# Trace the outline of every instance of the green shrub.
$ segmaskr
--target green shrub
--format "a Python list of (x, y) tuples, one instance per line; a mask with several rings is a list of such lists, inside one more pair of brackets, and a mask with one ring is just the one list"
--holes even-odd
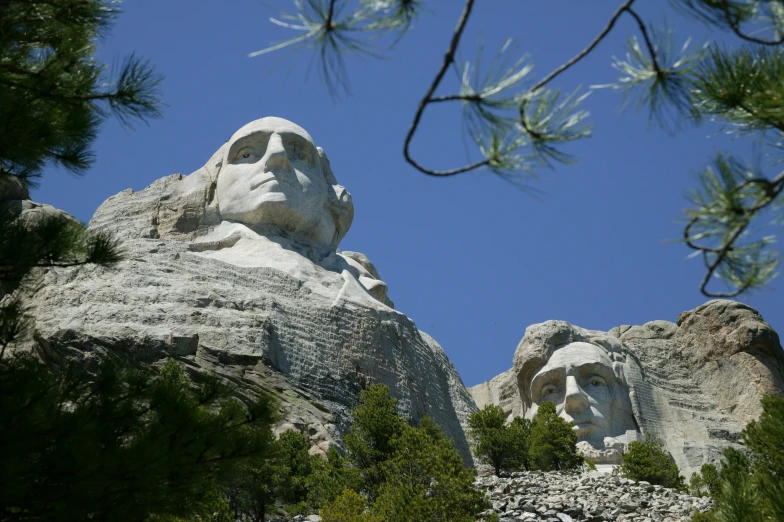
[(578, 437), (573, 428), (573, 424), (557, 416), (555, 404), (551, 402), (544, 402), (539, 407), (531, 428), (529, 450), (531, 468), (544, 471), (561, 470), (575, 470), (583, 464), (583, 457), (577, 453), (576, 445)]
[(332, 449), (327, 460), (314, 468), (313, 481), (324, 478), (320, 489), (312, 491), (322, 503), (321, 514), (324, 522), (475, 522), (477, 513), (486, 509), (489, 505), (483, 494), (473, 487), (473, 470), (467, 468), (451, 440), (445, 437), (440, 427), (428, 417), (423, 417), (417, 427), (409, 425), (395, 413), (395, 403), (385, 386), (376, 385), (369, 388), (362, 393), (359, 406), (354, 410), (355, 416), (351, 433), (345, 437), (348, 453), (347, 459), (343, 459)]
[(352, 412), (353, 422), (351, 428), (351, 432), (344, 437), (344, 442), (348, 459), (360, 473), (367, 491), (371, 498), (375, 495), (375, 491), (384, 479), (381, 473), (381, 464), (391, 457), (393, 452), (392, 439), (401, 432), (406, 423), (396, 412), (396, 399), (389, 397), (389, 388), (382, 384), (375, 384), (360, 392), (360, 403)]
[(768, 396), (762, 399), (762, 412), (759, 421), (751, 421), (743, 431), (743, 440), (751, 454), (751, 459), (741, 452), (733, 448), (727, 448), (723, 454), (724, 458), (715, 487), (711, 489), (715, 502), (714, 512), (717, 520), (724, 522), (740, 522), (775, 521), (784, 520), (784, 438), (784, 398)]
[(367, 501), (356, 492), (350, 489), (345, 489), (335, 500), (321, 509), (319, 513), (322, 518), (322, 522), (377, 522), (370, 514), (366, 513)]
[(362, 479), (357, 469), (349, 466), (348, 461), (333, 447), (328, 450), (325, 460), (315, 455), (313, 459), (312, 472), (306, 481), (309, 493), (309, 503), (315, 508), (321, 508), (334, 501), (346, 488), (357, 492), (361, 490), (363, 486)]
[(379, 520), (402, 522), (438, 522), (444, 520), (452, 522), (475, 522), (477, 513), (489, 507), (484, 494), (473, 487), (474, 476), (472, 470), (466, 468), (452, 441), (445, 437), (438, 426), (428, 417), (423, 417), (418, 428), (405, 426), (401, 433), (393, 439), (393, 456), (383, 464), (385, 480), (371, 510)]
[(532, 421), (521, 417), (516, 417), (507, 425), (506, 416), (501, 408), (495, 405), (487, 405), (483, 409), (471, 414), (468, 419), (469, 435), (472, 441), (474, 453), (479, 461), (491, 465), (496, 475), (502, 471), (530, 470), (529, 444)]
[(683, 490), (685, 489), (684, 480), (680, 474), (677, 466), (672, 459), (670, 454), (665, 450), (663, 444), (656, 439), (652, 434), (647, 433), (644, 442), (636, 441), (631, 442), (624, 453), (619, 467), (621, 474), (627, 478), (638, 481), (642, 480), (658, 485)]

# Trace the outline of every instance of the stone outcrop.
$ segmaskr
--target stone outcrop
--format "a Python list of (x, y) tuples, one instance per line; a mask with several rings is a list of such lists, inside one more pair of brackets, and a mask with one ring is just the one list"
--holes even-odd
[(240, 393), (251, 395), (265, 389), (281, 398), (285, 421), (278, 429), (295, 427), (310, 433), (315, 448), (324, 451), (348, 429), (348, 410), (356, 403), (360, 389), (370, 383), (385, 383), (397, 399), (401, 413), (416, 419), (428, 414), (443, 427), (469, 462), (470, 456), (462, 424), (476, 406), (442, 348), (403, 313), (395, 310), (375, 266), (362, 253), (341, 253), (336, 247), (350, 225), (354, 213), (350, 195), (336, 181), (326, 156), (303, 130), (287, 121), (269, 117), (244, 127), (199, 170), (188, 176), (177, 174), (159, 179), (139, 193), (129, 189), (106, 200), (93, 217), (87, 230), (111, 233), (121, 244), (126, 259), (112, 269), (90, 266), (51, 269), (37, 272), (26, 287), (31, 313), (31, 337), (24, 341), (51, 357), (78, 357), (86, 359), (108, 353), (152, 363), (170, 355), (179, 358), (195, 375), (212, 370), (239, 384)]
[(582, 521), (599, 522), (611, 521), (620, 522), (684, 522), (690, 520), (694, 512), (708, 512), (712, 506), (712, 500), (708, 497), (695, 497), (667, 488), (642, 481), (638, 482), (605, 473), (593, 471), (584, 473), (554, 472), (522, 472), (500, 477), (488, 476), (478, 478), (475, 485), (486, 491), (493, 507), (483, 514), (487, 516), (493, 512), (499, 515), (501, 522), (523, 521), (562, 522)]
[[(550, 321), (528, 327), (514, 355), (513, 368), (489, 381), (469, 389), (477, 405), (498, 404), (510, 415), (529, 416), (534, 412), (537, 398), (532, 396), (531, 381), (553, 354), (574, 343), (591, 343), (611, 355), (613, 368), (628, 389), (633, 416), (640, 434), (650, 432), (661, 440), (687, 478), (706, 462), (717, 463), (724, 448), (730, 446), (741, 448), (740, 432), (750, 420), (758, 418), (761, 411), (760, 399), (767, 394), (784, 395), (784, 355), (777, 335), (756, 310), (735, 301), (713, 300), (693, 310), (682, 313), (677, 322), (653, 321), (640, 326), (623, 325), (606, 332), (585, 330), (562, 321)], [(569, 417), (568, 399), (556, 398), (563, 416)]]

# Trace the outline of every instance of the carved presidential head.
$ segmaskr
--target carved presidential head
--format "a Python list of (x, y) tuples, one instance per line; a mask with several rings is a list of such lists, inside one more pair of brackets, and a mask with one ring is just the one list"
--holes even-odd
[(215, 185), (215, 199), (221, 220), (239, 222), (253, 228), (276, 227), (289, 236), (304, 239), (334, 249), (349, 229), (353, 218), (353, 205), (350, 194), (336, 181), (325, 153), (305, 130), (290, 121), (274, 117), (266, 117), (249, 123), (238, 130), (223, 147)]
[(584, 330), (560, 321), (550, 321), (534, 327), (539, 330), (527, 332), (515, 354), (515, 365), (522, 402), (526, 417), (533, 418), (542, 402), (553, 402), (560, 417), (573, 423), (579, 439), (599, 444), (604, 438), (624, 435), (629, 430), (638, 431), (627, 376), (629, 364), (633, 364), (620, 341), (604, 333)]

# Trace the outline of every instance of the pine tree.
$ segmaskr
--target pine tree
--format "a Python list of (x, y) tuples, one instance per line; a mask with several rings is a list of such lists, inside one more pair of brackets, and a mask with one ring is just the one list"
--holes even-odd
[(576, 445), (578, 437), (574, 430), (571, 422), (567, 422), (556, 414), (555, 404), (551, 402), (545, 402), (540, 404), (531, 429), (529, 451), (531, 465), (533, 469), (548, 471), (557, 470), (568, 470), (577, 469), (583, 462), (582, 456), (577, 453)]
[(368, 493), (372, 499), (377, 488), (383, 480), (381, 464), (390, 458), (394, 451), (392, 439), (401, 433), (406, 423), (396, 412), (396, 399), (390, 397), (388, 388), (382, 384), (375, 384), (360, 392), (359, 404), (352, 412), (353, 420), (350, 433), (343, 437), (348, 460), (359, 470)]
[(728, 522), (775, 520), (784, 520), (784, 460), (781, 455), (784, 450), (784, 397), (768, 396), (762, 399), (762, 412), (759, 421), (751, 421), (743, 431), (743, 440), (751, 453), (751, 457), (733, 448), (728, 448), (724, 451), (722, 465), (718, 477), (716, 491), (712, 492), (716, 506), (711, 514), (717, 520)]
[(312, 472), (305, 481), (308, 489), (308, 501), (311, 506), (317, 509), (323, 507), (332, 502), (347, 489), (357, 492), (361, 491), (363, 487), (362, 477), (357, 469), (350, 466), (348, 460), (341, 455), (333, 446), (328, 451), (325, 459), (315, 458), (312, 464)]
[(383, 464), (385, 480), (380, 489), (380, 494), (370, 510), (378, 520), (393, 520), (397, 522), (475, 522), (477, 513), (488, 507), (483, 494), (473, 487), (474, 476), (471, 470), (466, 468), (452, 441), (445, 437), (438, 426), (428, 417), (423, 417), (419, 427), (406, 426), (392, 441), (394, 450), (392, 457)]
[[(321, 506), (320, 513), (324, 522), (378, 522), (392, 520), (399, 522), (419, 522), (474, 521), (478, 512), (487, 508), (487, 503), (483, 494), (473, 487), (473, 471), (466, 467), (453, 442), (445, 437), (440, 427), (428, 417), (423, 417), (416, 427), (409, 425), (395, 412), (395, 400), (390, 398), (388, 388), (382, 385), (373, 385), (362, 392), (357, 406), (351, 432), (345, 438), (349, 462), (353, 464), (353, 469), (344, 467), (342, 460), (333, 449), (320, 470), (317, 465), (309, 480), (323, 485), (316, 497), (321, 501), (328, 500)], [(376, 467), (372, 470), (367, 468), (371, 463)], [(321, 482), (322, 476), (330, 479)], [(352, 484), (356, 477), (359, 483)]]
[(205, 509), (217, 490), (236, 476), (245, 462), (268, 451), (275, 408), (272, 399), (263, 395), (247, 406), (232, 396), (232, 390), (209, 376), (197, 387), (174, 361), (167, 362), (157, 375), (151, 368), (130, 368), (107, 359), (93, 375), (74, 365), (67, 368), (65, 375), (57, 375), (30, 355), (15, 354), (0, 361), (0, 495), (0, 519), (77, 521), (86, 520), (140, 521), (154, 515), (186, 518)]
[(501, 408), (496, 405), (487, 405), (480, 410), (471, 414), (468, 420), (469, 434), (474, 446), (474, 452), (478, 459), (492, 466), (496, 475), (503, 471), (515, 471), (523, 469), (530, 469), (529, 446), (529, 440), (532, 423), (529, 419), (514, 418), (510, 424), (506, 424), (506, 416)]
[(87, 234), (80, 223), (62, 213), (46, 213), (30, 219), (20, 219), (21, 207), (9, 200), (27, 199), (29, 187), (35, 187), (47, 165), (59, 166), (76, 175), (84, 174), (95, 159), (90, 149), (101, 123), (111, 114), (126, 126), (160, 116), (159, 86), (161, 78), (146, 61), (130, 56), (122, 60), (112, 75), (107, 74), (105, 65), (95, 59), (97, 41), (106, 34), (119, 12), (116, 1), (107, 0), (6, 0), (0, 7), (0, 298), (0, 354), (24, 332), (23, 304), (11, 294), (32, 268), (66, 266), (90, 263), (111, 265), (120, 259), (120, 251), (109, 236), (98, 233)]
[(663, 444), (656, 439), (652, 434), (647, 433), (644, 442), (634, 441), (629, 444), (623, 454), (619, 468), (622, 475), (633, 480), (644, 481), (670, 488), (685, 489), (684, 480), (671, 456), (664, 448)]

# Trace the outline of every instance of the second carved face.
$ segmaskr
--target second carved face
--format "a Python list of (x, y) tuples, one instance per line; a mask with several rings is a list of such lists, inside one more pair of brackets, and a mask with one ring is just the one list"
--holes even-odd
[(636, 430), (631, 411), (628, 390), (619, 381), (613, 368), (613, 362), (604, 350), (592, 344), (583, 342), (575, 342), (560, 348), (554, 352), (546, 364), (531, 379), (531, 396), (534, 406), (532, 414), (542, 402), (553, 402), (556, 406), (556, 411), (561, 418), (572, 422), (580, 440), (601, 442), (604, 437), (622, 435), (628, 430)]

